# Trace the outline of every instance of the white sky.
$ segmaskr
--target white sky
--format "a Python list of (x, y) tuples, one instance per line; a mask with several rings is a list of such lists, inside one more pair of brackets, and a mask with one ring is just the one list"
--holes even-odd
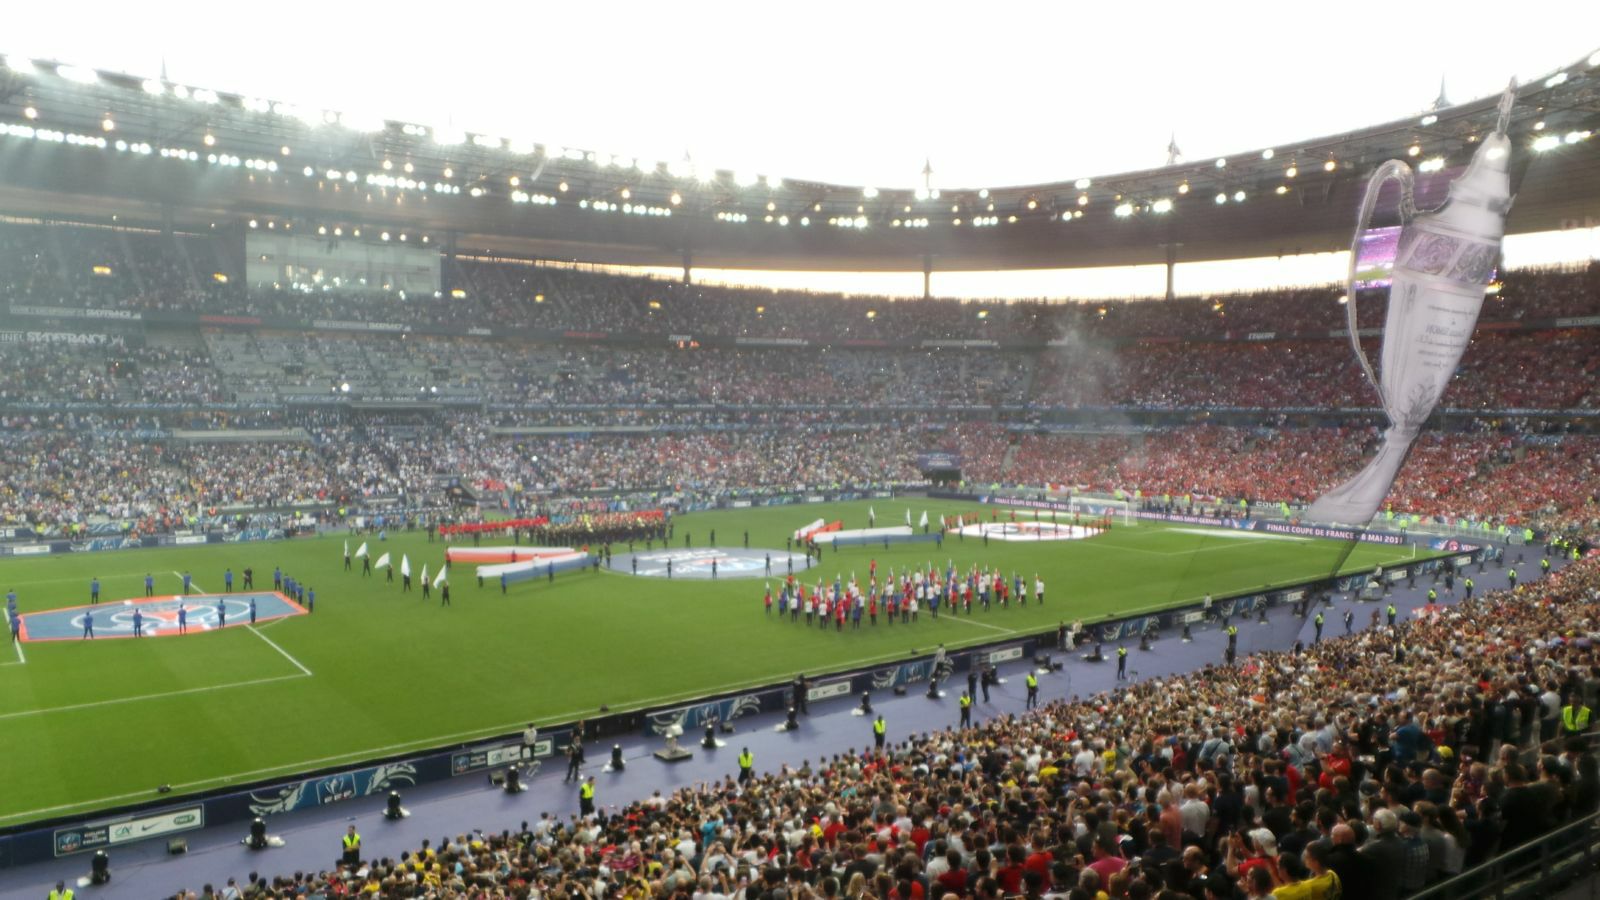
[(1496, 93), (1513, 73), (1527, 80), (1600, 48), (1600, 2), (1408, 3), (1368, 2), (1305, 4), (1288, 13), (1283, 2), (1160, 3), (993, 2), (776, 2), (342, 3), (96, 2), (11, 4), (0, 37), (0, 51), (149, 76), (161, 71), (184, 83), (342, 111), (354, 111), (656, 160), (681, 159), (686, 151), (702, 166), (881, 187), (916, 186), (925, 157), (933, 164), (935, 186), (971, 188), (1091, 176), (1161, 165), (1171, 132), (1190, 160), (1292, 142), (1414, 114), (1434, 99), (1442, 74), (1453, 101)]

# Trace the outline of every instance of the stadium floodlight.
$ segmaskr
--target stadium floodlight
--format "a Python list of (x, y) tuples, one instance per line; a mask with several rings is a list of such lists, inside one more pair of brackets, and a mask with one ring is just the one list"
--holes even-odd
[(1218, 192), (1215, 196), (1214, 200), (1216, 204), (1221, 205), (1227, 203), (1227, 194)]
[(115, 121), (109, 116), (107, 116), (101, 121), (101, 126), (104, 131), (112, 131), (115, 129), (116, 125)]
[(1170, 212), (1173, 207), (1173, 201), (1169, 198), (1159, 198), (1151, 204), (1151, 211), (1157, 214), (1164, 214)]
[[(1080, 207), (1088, 205), (1090, 201), (1088, 194), (1080, 194), (1077, 199), (1077, 203)], [(1034, 208), (1033, 207), (1030, 200), (1030, 209)]]
[(388, 123), (382, 117), (368, 114), (347, 112), (338, 115), (338, 123), (343, 127), (354, 132), (372, 134), (385, 131)]
[(1226, 167), (1227, 163), (1227, 158), (1217, 158), (1215, 162), (1215, 167), (1220, 169)]
[(1555, 148), (1561, 144), (1561, 137), (1554, 135), (1542, 135), (1533, 142), (1532, 149), (1536, 152), (1545, 152)]
[(675, 192), (670, 195), (669, 201), (673, 205), (680, 205), (682, 201), (681, 193)]
[(1433, 157), (1419, 164), (1419, 171), (1426, 172), (1436, 172), (1441, 170), (1444, 166), (1445, 161), (1443, 157)]
[(1407, 150), (1407, 155), (1411, 157), (1415, 157), (1419, 155), (1421, 151), (1420, 145), (1412, 144)]
[(96, 84), (99, 79), (99, 75), (94, 69), (85, 67), (66, 65), (58, 65), (55, 72), (62, 78), (76, 83), (88, 85)]
[(874, 187), (863, 187), (862, 194), (865, 199), (875, 199), (878, 195), (878, 190)]
[(918, 201), (926, 201), (930, 195), (929, 189), (925, 187), (919, 187), (914, 190), (914, 198)]
[(1116, 216), (1120, 218), (1125, 218), (1131, 216), (1134, 211), (1132, 203), (1128, 202), (1123, 202), (1115, 207), (1113, 211)]
[(1183, 182), (1178, 186), (1177, 190), (1180, 195), (1186, 195), (1189, 191), (1189, 185), (1187, 182)]
[(142, 89), (147, 94), (159, 96), (165, 93), (164, 85), (158, 80), (154, 79), (145, 79), (142, 83)]
[(1233, 195), (1233, 200), (1236, 202), (1243, 202), (1247, 198), (1246, 191), (1240, 190)]
[(1323, 167), (1325, 171), (1331, 172), (1336, 170), (1338, 166), (1337, 160), (1329, 159), (1324, 163)]
[(23, 113), (25, 117), (30, 120), (38, 119), (38, 111), (35, 107), (30, 105), (24, 108)]
[(1276, 194), (1281, 196), (1287, 194), (1289, 189), (1286, 185), (1279, 185), (1275, 190)]
[(782, 178), (777, 176), (768, 175), (764, 179), (769, 190), (775, 191), (779, 190), (784, 186), (784, 182)]
[(1591, 131), (1577, 131), (1569, 132), (1565, 137), (1565, 143), (1570, 144), (1575, 144), (1587, 139), (1591, 135)]
[[(196, 89), (192, 95), (193, 99), (197, 102), (212, 105), (217, 104), (220, 99), (217, 93), (210, 89)], [(174, 89), (176, 94), (178, 89)]]
[(1434, 114), (1430, 114), (1420, 118), (1420, 124), (1423, 126), (1430, 126), (1434, 124), (1438, 121), (1438, 117)]
[(1545, 80), (1544, 85), (1547, 88), (1553, 88), (1565, 83), (1568, 79), (1568, 73), (1563, 71), (1555, 74)]
[(348, 382), (342, 382), (340, 385), (340, 393), (349, 393), (350, 390), (350, 386)]
[(1265, 160), (1269, 160), (1273, 158), (1275, 154), (1274, 148), (1268, 148), (1263, 150), (1260, 157)]
[(787, 226), (789, 223), (789, 217), (786, 215), (780, 215), (778, 218), (778, 224), (781, 226)]
[(1074, 183), (1074, 187), (1079, 190), (1086, 190), (1093, 184), (1090, 178), (1079, 178)]
[(742, 172), (735, 172), (732, 179), (735, 185), (741, 188), (750, 188), (755, 186), (760, 183), (760, 178), (756, 173), (746, 171)]
[(1532, 128), (1535, 131), (1542, 131), (1546, 126), (1546, 122), (1543, 120), (1539, 120), (1533, 123)]
[(1285, 174), (1286, 178), (1295, 178), (1298, 173), (1298, 167), (1292, 165), (1286, 169)]
[(442, 146), (453, 146), (463, 144), (466, 140), (466, 135), (464, 131), (449, 127), (433, 128), (433, 135), (435, 143)]
[(980, 199), (988, 199), (990, 193), (988, 189), (979, 189), (978, 195)]

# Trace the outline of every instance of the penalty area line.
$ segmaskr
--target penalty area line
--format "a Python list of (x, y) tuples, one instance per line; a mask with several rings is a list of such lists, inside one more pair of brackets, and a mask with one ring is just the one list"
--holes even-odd
[[(521, 729), (529, 719), (520, 717), (512, 722), (348, 752), (248, 771), (215, 776), (172, 786), (175, 793), (248, 781), (287, 772), (305, 771), (335, 764), (354, 763), (399, 752), (431, 746), (438, 746), (494, 737)], [(613, 709), (617, 712), (637, 711), (677, 701), (755, 687), (773, 682), (775, 676), (769, 675), (750, 680), (642, 699)], [(109, 806), (124, 800), (149, 797), (148, 790), (47, 807), (18, 813), (0, 814), (0, 823), (29, 820), (48, 814)], [(903, 655), (898, 652), (839, 663), (843, 670), (901, 660)], [(566, 722), (587, 714), (592, 710), (586, 709), (538, 716), (533, 721), (543, 723)], [(949, 645), (952, 651), (962, 649), (964, 641)], [(289, 675), (270, 680), (299, 679), (302, 675)]]
[(37, 709), (0, 714), (0, 721), (110, 706), (181, 696), (191, 695), (242, 687), (272, 683), (303, 678), (308, 676), (299, 674), (291, 674), (222, 684), (183, 689), (165, 692)]
[(270, 638), (263, 634), (254, 625), (250, 625), (246, 628), (275, 650), (300, 670), (306, 676), (312, 676), (313, 672)]
[[(247, 629), (275, 650), (297, 668), (305, 676), (309, 677), (314, 674), (310, 669), (272, 640), (266, 636), (254, 625), (246, 625)], [(203, 591), (205, 590), (191, 579), (191, 584)], [(181, 572), (173, 571), (181, 580), (182, 576)]]

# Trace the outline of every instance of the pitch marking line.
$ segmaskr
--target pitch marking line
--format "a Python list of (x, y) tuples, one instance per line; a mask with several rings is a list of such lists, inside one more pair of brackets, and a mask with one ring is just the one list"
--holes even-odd
[(306, 676), (313, 676), (312, 671), (285, 650), (275, 642), (262, 633), (254, 626), (246, 626), (249, 631), (254, 634), (269, 645), (300, 670)]
[(964, 619), (954, 615), (947, 615), (940, 618), (938, 621), (948, 620), (977, 627), (986, 628), (1006, 634), (1016, 634), (1021, 633), (1014, 629), (1009, 629), (979, 621), (970, 618)]
[(1236, 539), (1234, 543), (1219, 546), (1198, 548), (1192, 550), (1170, 551), (1155, 551), (1142, 548), (1112, 544), (1101, 544), (1097, 546), (1107, 549), (1168, 557), (1185, 556), (1198, 553), (1222, 551), (1247, 547), (1266, 542), (1266, 539), (1257, 538), (1253, 539)]
[[(13, 641), (13, 645), (19, 660), (16, 664), (26, 664), (26, 658), (20, 641)], [(4, 665), (12, 665), (12, 663), (8, 663)]]
[(265, 684), (303, 678), (308, 675), (293, 674), (214, 685), (183, 689), (172, 691), (53, 707), (0, 714), (0, 721), (64, 712), (118, 705), (157, 699), (211, 692), (241, 687)]
[[(253, 625), (247, 625), (247, 629), (269, 645), (303, 673), (307, 677), (312, 676), (313, 672), (297, 659), (272, 640), (263, 634)], [(191, 578), (191, 584), (203, 591), (201, 586)], [(181, 580), (183, 575), (173, 570), (172, 574), (177, 575)]]
[[(529, 720), (522, 718), (514, 722), (301, 761), (244, 772), (217, 776), (172, 786), (175, 793), (216, 785), (253, 780), (276, 773), (305, 771), (347, 761), (353, 763), (416, 748), (436, 746), (493, 737), (522, 729)], [(617, 713), (635, 711), (712, 694), (719, 694), (772, 683), (771, 675), (718, 687), (703, 688), (645, 699), (614, 709)], [(44, 815), (86, 808), (102, 808), (122, 801), (150, 797), (150, 791), (140, 791), (0, 816), (0, 822), (34, 819)], [(903, 654), (897, 652), (840, 663), (843, 668), (849, 669), (903, 659)], [(566, 722), (589, 714), (593, 710), (585, 709), (538, 717), (535, 722)], [(304, 678), (301, 674), (265, 680), (270, 681)], [(950, 644), (952, 650), (961, 649), (965, 642)], [(242, 684), (199, 689), (210, 690)]]

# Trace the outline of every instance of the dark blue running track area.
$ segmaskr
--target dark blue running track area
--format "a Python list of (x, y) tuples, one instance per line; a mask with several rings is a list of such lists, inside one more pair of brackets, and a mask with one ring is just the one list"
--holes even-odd
[[(23, 641), (77, 640), (85, 637), (85, 621), (92, 613), (94, 638), (130, 638), (135, 636), (135, 611), (140, 612), (143, 637), (159, 637), (201, 633), (251, 624), (251, 601), (255, 603), (255, 624), (307, 613), (303, 607), (277, 592), (248, 592), (216, 595), (169, 596), (131, 599), (23, 614), (18, 637)], [(180, 632), (180, 608), (186, 623), (186, 632)]]

